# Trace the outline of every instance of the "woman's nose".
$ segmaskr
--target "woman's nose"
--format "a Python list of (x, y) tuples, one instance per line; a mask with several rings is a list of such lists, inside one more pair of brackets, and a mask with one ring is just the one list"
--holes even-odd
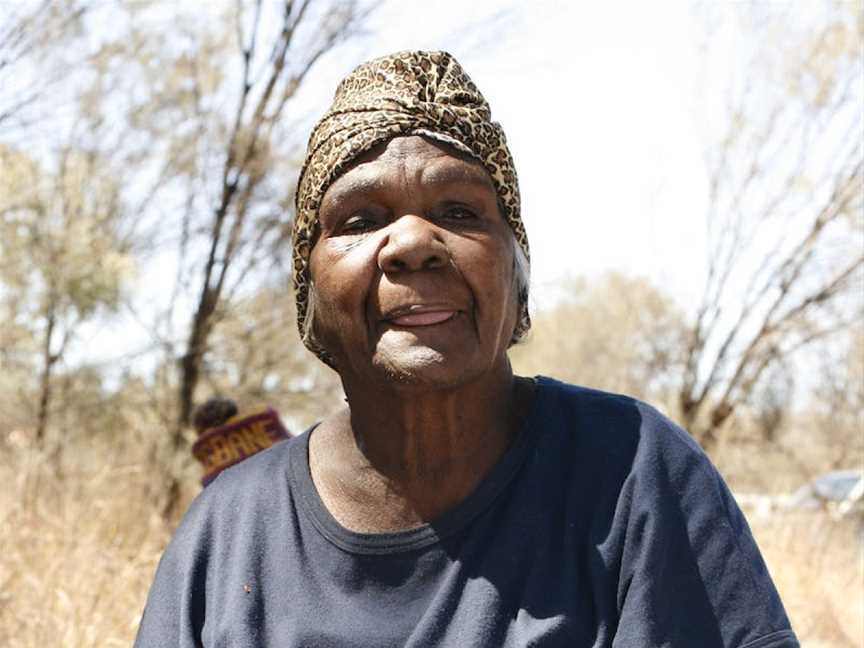
[(411, 215), (402, 215), (388, 226), (387, 240), (379, 251), (378, 266), (384, 272), (393, 272), (414, 271), (442, 267), (448, 262), (449, 254), (445, 245), (438, 235), (434, 225), (422, 217)]

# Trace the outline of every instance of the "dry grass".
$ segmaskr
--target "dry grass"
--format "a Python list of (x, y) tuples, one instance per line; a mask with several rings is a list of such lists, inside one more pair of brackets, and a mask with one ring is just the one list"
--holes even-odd
[(861, 648), (864, 644), (864, 529), (861, 520), (834, 520), (826, 512), (780, 514), (768, 520), (753, 524), (753, 530), (793, 624), (805, 648)]
[(14, 464), (0, 467), (0, 478), (6, 486), (0, 497), (0, 523), (3, 529), (0, 546), (0, 643), (7, 648), (98, 647), (131, 646), (153, 573), (171, 531), (156, 512), (145, 462), (88, 469), (81, 467), (59, 479), (44, 457), (32, 451), (13, 454)]
[[(0, 448), (0, 479), (5, 486), (0, 499), (0, 645), (12, 648), (131, 646), (153, 572), (172, 528), (158, 516), (152, 490), (153, 478), (143, 454), (132, 462), (101, 465), (92, 458), (118, 456), (115, 448), (88, 447), (89, 462), (67, 462), (61, 478), (38, 453), (26, 448)], [(754, 524), (754, 529), (794, 624), (806, 648), (860, 648), (864, 643), (864, 544), (851, 523), (838, 524), (826, 516), (789, 516)], [(196, 466), (183, 466), (186, 501), (196, 489)]]

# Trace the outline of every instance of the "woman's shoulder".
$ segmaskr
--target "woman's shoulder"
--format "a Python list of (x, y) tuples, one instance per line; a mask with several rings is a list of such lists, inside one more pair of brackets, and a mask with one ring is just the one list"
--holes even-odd
[(630, 396), (567, 383), (545, 376), (537, 376), (536, 381), (538, 386), (536, 415), (539, 423), (546, 430), (553, 430), (573, 439), (580, 449), (606, 453), (659, 457), (666, 461), (678, 459), (688, 461), (704, 459), (704, 452), (692, 436), (654, 406)]
[[(741, 517), (727, 486), (709, 458), (692, 436), (657, 409), (633, 397), (568, 384), (549, 378), (540, 378), (540, 405), (547, 424), (540, 435), (544, 440), (546, 465), (557, 463), (568, 465), (567, 478), (579, 492), (591, 492), (592, 501), (609, 504), (611, 517), (625, 521), (630, 517), (644, 515), (674, 524), (693, 515), (726, 520), (729, 527), (739, 528)], [(684, 517), (679, 516), (680, 511), (688, 511)]]
[(276, 505), (283, 505), (285, 498), (291, 498), (291, 482), (290, 475), (293, 456), (304, 451), (308, 432), (276, 444), (222, 471), (193, 501), (185, 517), (196, 521), (230, 519)]
[(277, 443), (262, 451), (225, 470), (205, 489), (203, 493), (222, 491), (244, 491), (249, 488), (258, 486), (266, 488), (271, 487), (278, 481), (278, 477), (286, 472), (292, 454), (304, 444), (306, 433)]

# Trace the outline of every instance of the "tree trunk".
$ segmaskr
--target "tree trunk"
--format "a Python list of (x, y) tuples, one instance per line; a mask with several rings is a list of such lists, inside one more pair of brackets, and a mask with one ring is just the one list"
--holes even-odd
[(47, 320), (47, 325), (43, 341), (42, 360), (42, 370), (40, 380), (40, 396), (35, 434), (37, 446), (41, 449), (44, 445), (44, 440), (49, 420), (49, 410), (51, 405), (53, 368), (58, 356), (52, 354), (51, 349), (56, 322), (56, 318), (53, 306), (50, 305)]
[(189, 425), (192, 413), (194, 393), (200, 376), (200, 372), (209, 333), (212, 326), (212, 318), (219, 296), (216, 292), (205, 285), (201, 298), (190, 328), (190, 333), (185, 353), (180, 362), (181, 380), (179, 395), (179, 411), (174, 440), (175, 449), (181, 445), (183, 429)]
[[(183, 446), (183, 433), (190, 423), (194, 404), (194, 393), (200, 377), (202, 363), (209, 333), (212, 327), (212, 319), (219, 296), (205, 285), (192, 323), (185, 353), (180, 361), (181, 382), (179, 392), (179, 402), (178, 415), (172, 434), (169, 450), (168, 465), (173, 467), (174, 463), (173, 459)], [(162, 514), (165, 519), (170, 519), (176, 516), (180, 497), (180, 481), (172, 469), (165, 475), (166, 489), (165, 500), (162, 507)]]

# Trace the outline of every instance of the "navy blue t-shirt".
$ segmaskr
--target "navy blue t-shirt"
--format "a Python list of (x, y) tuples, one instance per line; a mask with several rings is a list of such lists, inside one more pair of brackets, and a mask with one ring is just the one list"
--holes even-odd
[(717, 472), (690, 436), (640, 401), (539, 378), (534, 403), (515, 442), (473, 494), (432, 524), (400, 533), (360, 534), (345, 529), (327, 512), (312, 483), (308, 461), (309, 433), (280, 444), (225, 472), (195, 500), (160, 562), (136, 642), (137, 648), (368, 647), (498, 647), (655, 648), (796, 648), (798, 644), (744, 518)]

